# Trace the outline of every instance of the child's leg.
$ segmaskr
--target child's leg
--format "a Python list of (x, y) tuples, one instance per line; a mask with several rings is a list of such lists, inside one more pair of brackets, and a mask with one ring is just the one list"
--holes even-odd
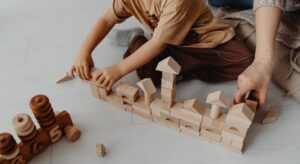
[[(155, 70), (158, 63), (166, 57), (171, 56), (181, 65), (182, 69), (180, 74), (186, 79), (192, 78), (196, 78), (204, 81), (211, 82), (217, 82), (228, 81), (237, 79), (238, 75), (251, 64), (254, 58), (253, 54), (247, 46), (241, 41), (234, 38), (232, 40), (213, 49), (189, 48), (185, 48), (172, 46), (168, 46), (163, 52), (150, 62), (137, 70), (137, 73), (140, 79), (147, 78), (151, 78), (156, 85), (160, 84), (161, 76), (161, 72)], [(144, 36), (136, 36), (131, 42), (127, 51), (124, 55), (124, 59), (131, 54), (145, 43), (148, 41)]]

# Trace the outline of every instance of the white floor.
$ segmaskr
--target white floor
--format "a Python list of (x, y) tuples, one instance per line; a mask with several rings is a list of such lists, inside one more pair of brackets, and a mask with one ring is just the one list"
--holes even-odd
[[(92, 97), (88, 86), (76, 80), (60, 85), (55, 84), (56, 79), (67, 71), (72, 63), (81, 43), (97, 17), (110, 5), (112, 1), (90, 0), (53, 0), (49, 1), (41, 0), (0, 0), (0, 104), (1, 108), (0, 121), (0, 132), (10, 132), (15, 136), (11, 122), (13, 117), (19, 113), (28, 113), (32, 116), (28, 103), (29, 99), (36, 94), (46, 94), (50, 99), (55, 110), (67, 109), (71, 114), (75, 124), (82, 129), (82, 137), (76, 143), (70, 144), (64, 139), (54, 145), (45, 152), (34, 159), (31, 163), (41, 164), (108, 163), (134, 163), (138, 164), (145, 163), (196, 163), (200, 164), (235, 163), (285, 163), (300, 164), (300, 146), (299, 117), (300, 113), (299, 106), (294, 100), (282, 97), (279, 89), (272, 84), (268, 97), (267, 107), (271, 105), (279, 112), (279, 118), (275, 123), (268, 125), (253, 124), (246, 142), (246, 152), (242, 155), (238, 155), (212, 144), (180, 134), (174, 131), (117, 109)], [(213, 85), (197, 81), (191, 81), (178, 84), (178, 100), (197, 97), (203, 102), (208, 93), (215, 90), (222, 89), (232, 97), (236, 87), (236, 82)], [(112, 64), (120, 60), (125, 48), (113, 46), (104, 41), (94, 53), (94, 59), (97, 66), (102, 67)], [(101, 140), (107, 148), (107, 156), (103, 158), (96, 157), (95, 148), (95, 142)], [(121, 80), (134, 85), (138, 79), (133, 73)], [(138, 25), (135, 20), (131, 19), (124, 23), (116, 28), (126, 28)]]

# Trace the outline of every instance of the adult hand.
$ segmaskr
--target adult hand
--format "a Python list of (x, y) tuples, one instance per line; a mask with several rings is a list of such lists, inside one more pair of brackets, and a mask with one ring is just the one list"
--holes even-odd
[(257, 93), (259, 106), (261, 107), (265, 104), (267, 92), (272, 73), (273, 68), (272, 64), (264, 63), (265, 62), (254, 61), (246, 70), (239, 75), (238, 80), (238, 85), (237, 90), (235, 94), (235, 103), (240, 103), (244, 100), (246, 93), (252, 90), (256, 91)]

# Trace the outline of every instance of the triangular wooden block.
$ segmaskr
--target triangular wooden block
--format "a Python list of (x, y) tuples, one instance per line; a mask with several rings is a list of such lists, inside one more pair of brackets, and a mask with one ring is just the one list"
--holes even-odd
[(64, 82), (69, 81), (73, 79), (74, 79), (74, 77), (68, 73), (67, 72), (64, 76), (59, 79), (56, 83), (58, 84)]
[(271, 107), (263, 120), (263, 122), (261, 123), (265, 124), (274, 122), (277, 118), (278, 114), (277, 116), (277, 112), (274, 111), (272, 107)]
[(156, 66), (156, 70), (163, 72), (165, 72), (173, 74), (178, 75), (181, 69), (181, 66), (171, 57), (167, 57), (167, 58), (158, 63), (157, 68)]

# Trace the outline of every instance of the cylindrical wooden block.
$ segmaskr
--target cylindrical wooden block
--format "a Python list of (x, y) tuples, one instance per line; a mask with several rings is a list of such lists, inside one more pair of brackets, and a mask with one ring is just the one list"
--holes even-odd
[(68, 140), (68, 141), (73, 142), (74, 142), (78, 139), (80, 138), (81, 134), (81, 133), (80, 129), (74, 127), (70, 125), (69, 125), (65, 127), (64, 130), (65, 133)]
[(33, 141), (37, 134), (37, 130), (34, 124), (29, 115), (25, 114), (20, 114), (16, 116), (15, 116), (13, 120), (13, 125), (16, 132), (19, 137), (23, 143), (27, 143), (31, 141)]
[(17, 143), (16, 142), (12, 135), (8, 133), (1, 133), (0, 136), (0, 153), (2, 158), (7, 160), (11, 160), (12, 159), (18, 155), (20, 150)]
[(97, 142), (96, 145), (96, 151), (98, 155), (98, 156), (103, 157), (105, 156), (106, 152), (105, 147), (101, 142)]
[(222, 108), (218, 106), (213, 104), (211, 109), (210, 114), (211, 118), (215, 119), (219, 117), (220, 115), (221, 109)]
[(50, 129), (52, 129), (56, 122), (56, 119), (55, 114), (49, 101), (48, 97), (43, 95), (36, 95), (38, 96), (34, 96), (30, 101), (30, 106), (34, 115), (37, 119), (39, 124), (40, 124), (41, 128), (49, 130)]

